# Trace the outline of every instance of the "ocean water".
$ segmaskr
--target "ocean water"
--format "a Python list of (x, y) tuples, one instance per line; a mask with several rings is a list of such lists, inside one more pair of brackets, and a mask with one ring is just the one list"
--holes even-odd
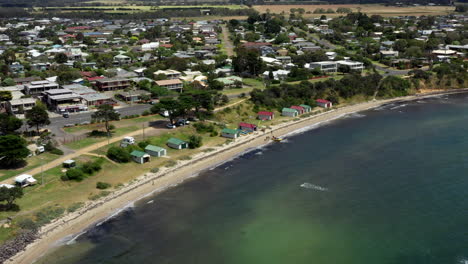
[(211, 170), (206, 171), (196, 178), (153, 197), (146, 198), (114, 218), (96, 227), (92, 227), (72, 244), (63, 246), (39, 260), (38, 263), (86, 263), (216, 264), (368, 264), (468, 264), (468, 94), (432, 98), (403, 104), (394, 104), (348, 116), (314, 129), (287, 138), (285, 142), (267, 145)]

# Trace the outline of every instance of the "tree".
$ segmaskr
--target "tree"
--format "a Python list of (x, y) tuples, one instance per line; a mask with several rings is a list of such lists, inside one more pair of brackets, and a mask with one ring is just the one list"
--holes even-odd
[[(2, 85), (5, 86), (13, 86), (17, 83), (11, 78), (6, 78), (2, 81)], [(8, 91), (1, 91), (4, 92), (10, 92)]]
[(8, 187), (1, 187), (0, 190), (0, 202), (6, 202), (5, 206), (3, 207), (7, 210), (10, 210), (16, 208), (14, 207), (19, 208), (18, 206), (14, 204), (15, 200), (22, 197), (23, 195), (23, 189), (20, 187), (6, 188)]
[(12, 100), (12, 95), (10, 91), (0, 91), (0, 102), (8, 101)]
[(99, 106), (98, 105), (98, 110), (94, 113), (92, 114), (92, 118), (98, 121), (104, 121), (105, 123), (105, 128), (108, 135), (109, 137), (111, 128), (108, 121), (119, 120), (120, 116), (120, 114), (114, 110), (112, 105), (104, 104)]
[(55, 55), (54, 60), (58, 63), (66, 63), (68, 60), (68, 58), (66, 54), (62, 53), (59, 53)]
[(121, 163), (126, 163), (130, 161), (131, 159), (131, 157), (129, 153), (126, 149), (117, 147), (110, 147), (107, 152), (107, 157), (112, 160)]
[(29, 151), (26, 147), (27, 143), (22, 137), (15, 135), (6, 135), (4, 136), (0, 136), (0, 163), (1, 167), (6, 168), (10, 167), (14, 165), (22, 164), (23, 160), (29, 155)]
[(30, 110), (26, 111), (25, 116), (27, 123), (29, 127), (36, 127), (37, 134), (39, 134), (39, 128), (46, 125), (49, 125), (50, 123), (49, 117), (46, 108), (43, 104), (39, 103), (37, 105), (33, 106)]
[(197, 135), (191, 135), (188, 142), (189, 144), (189, 148), (191, 149), (200, 148), (198, 147), (202, 146), (202, 137)]
[(168, 111), (170, 121), (173, 125), (175, 119), (180, 116), (184, 113), (186, 112), (183, 105), (177, 100), (170, 98), (162, 98), (159, 103), (155, 104), (150, 110), (154, 113), (158, 113), (162, 111)]
[(75, 38), (77, 41), (83, 41), (84, 39), (84, 34), (81, 32), (77, 33), (77, 34)]
[(22, 125), (22, 121), (14, 116), (10, 115), (6, 113), (1, 113), (0, 116), (0, 133), (5, 135), (6, 134), (11, 134), (15, 133), (16, 130), (20, 129)]
[(234, 57), (232, 62), (235, 72), (242, 73), (249, 73), (253, 75), (257, 75), (260, 71), (261, 73), (264, 65), (261, 59), (260, 60), (260, 55), (259, 51), (252, 49), (248, 49), (241, 47), (236, 49), (237, 56)]
[(275, 39), (274, 43), (276, 44), (289, 43), (290, 41), (290, 40), (287, 34), (285, 33), (281, 33), (280, 35), (279, 33)]

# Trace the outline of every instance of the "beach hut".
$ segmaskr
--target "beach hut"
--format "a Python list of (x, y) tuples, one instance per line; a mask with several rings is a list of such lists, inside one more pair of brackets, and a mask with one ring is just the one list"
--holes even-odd
[(175, 138), (171, 138), (167, 141), (167, 145), (172, 148), (175, 149), (184, 149), (188, 148), (188, 143), (182, 140)]
[(144, 152), (136, 150), (135, 150), (130, 153), (130, 154), (133, 160), (134, 161), (141, 164), (145, 163), (150, 161), (150, 155)]
[(63, 162), (63, 167), (66, 168), (72, 168), (76, 166), (76, 162), (73, 160), (67, 160)]
[(294, 117), (298, 116), (298, 111), (295, 109), (287, 108), (283, 108), (282, 111), (282, 116)]
[(303, 104), (299, 105), (303, 108), (305, 113), (311, 112), (312, 108), (311, 106)]
[(325, 108), (331, 108), (332, 106), (332, 102), (331, 102), (327, 100), (321, 99), (317, 99), (316, 102), (318, 106)]
[(238, 130), (225, 128), (221, 131), (221, 136), (226, 138), (235, 139), (239, 137), (240, 132)]
[(258, 119), (266, 121), (264, 120), (272, 120), (274, 118), (274, 114), (273, 112), (265, 111), (261, 111), (259, 112), (258, 113)]
[(159, 157), (166, 156), (167, 152), (164, 148), (152, 145), (147, 145), (145, 148), (145, 152), (152, 156)]
[(297, 110), (299, 114), (300, 115), (305, 113), (305, 109), (303, 107), (299, 106), (292, 106), (289, 108)]
[(239, 129), (245, 131), (252, 132), (257, 130), (257, 126), (253, 124), (241, 122), (240, 124), (239, 122)]
[(20, 186), (23, 187), (25, 187), (30, 185), (34, 185), (38, 182), (37, 181), (32, 175), (27, 174), (23, 174), (18, 176), (15, 178), (15, 183)]

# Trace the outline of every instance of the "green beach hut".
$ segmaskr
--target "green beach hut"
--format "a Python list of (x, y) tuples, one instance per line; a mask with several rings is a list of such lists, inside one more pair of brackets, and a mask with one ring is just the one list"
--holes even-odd
[(152, 145), (147, 145), (145, 148), (145, 152), (152, 156), (159, 157), (166, 156), (167, 152), (164, 148)]
[(304, 112), (306, 113), (311, 112), (312, 108), (311, 106), (303, 104), (300, 104), (302, 105), (298, 105), (301, 106), (303, 109), (304, 107)]
[(226, 138), (235, 139), (239, 137), (240, 132), (238, 130), (234, 129), (224, 128), (221, 132), (221, 136)]
[(283, 108), (282, 111), (282, 116), (294, 117), (298, 116), (299, 112), (295, 109), (289, 108)]
[(188, 143), (182, 140), (175, 138), (170, 138), (167, 142), (166, 144), (170, 147), (174, 149), (184, 149), (188, 148)]
[(141, 164), (145, 163), (150, 161), (150, 155), (144, 152), (136, 150), (135, 150), (130, 153), (130, 154), (133, 160), (134, 161)]

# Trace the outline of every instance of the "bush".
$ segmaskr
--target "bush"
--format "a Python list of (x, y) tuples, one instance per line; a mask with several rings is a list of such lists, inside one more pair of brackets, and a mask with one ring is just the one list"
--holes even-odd
[(65, 211), (65, 209), (61, 207), (48, 207), (43, 209), (35, 214), (36, 218), (36, 223), (38, 226), (42, 226), (49, 223), (53, 220), (61, 216)]
[(147, 140), (143, 141), (142, 141), (138, 143), (138, 146), (142, 149), (144, 149), (151, 143)]
[(72, 212), (74, 212), (80, 208), (85, 204), (81, 202), (76, 202), (78, 203), (74, 203), (67, 208), (67, 211), (71, 213)]
[(55, 148), (49, 152), (56, 155), (63, 155), (64, 153), (63, 151), (57, 148)]
[(202, 137), (200, 136), (195, 135), (191, 135), (188, 142), (189, 144), (189, 148), (191, 149), (200, 148), (198, 147), (202, 146)]
[(111, 184), (103, 182), (97, 182), (96, 187), (98, 189), (106, 189), (112, 186), (111, 185)]
[(66, 177), (67, 176), (69, 180), (73, 180), (80, 181), (84, 179), (85, 177), (85, 176), (82, 170), (78, 168), (71, 168), (73, 169), (69, 169), (66, 173)]
[(131, 157), (128, 151), (122, 148), (116, 147), (110, 147), (107, 152), (107, 157), (112, 160), (121, 163), (126, 163), (130, 161), (131, 159)]
[(147, 116), (151, 114), (151, 112), (147, 110), (145, 110), (144, 112), (143, 110), (142, 116)]
[(170, 168), (168, 167), (173, 167), (178, 164), (176, 163), (178, 162), (176, 162), (172, 160), (169, 161), (165, 164), (166, 165), (164, 166)]
[(151, 173), (157, 173), (159, 170), (159, 168), (152, 168), (151, 171)]
[(23, 229), (28, 230), (36, 230), (38, 227), (36, 223), (31, 219), (30, 218), (26, 218), (24, 219), (23, 219), (18, 222), (18, 226)]
[(218, 136), (219, 133), (216, 131), (212, 131), (210, 134), (211, 137), (214, 137)]
[(67, 181), (70, 180), (67, 175), (63, 175), (59, 178), (63, 181)]

